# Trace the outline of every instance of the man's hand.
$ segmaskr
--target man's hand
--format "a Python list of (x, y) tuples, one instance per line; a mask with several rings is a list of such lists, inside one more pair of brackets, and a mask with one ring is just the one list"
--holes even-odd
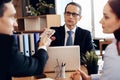
[(49, 39), (47, 35), (45, 35), (41, 37), (39, 44), (39, 46), (44, 46), (48, 47), (50, 44), (52, 40), (50, 38)]
[(50, 37), (51, 40), (53, 41), (57, 38), (54, 36)]

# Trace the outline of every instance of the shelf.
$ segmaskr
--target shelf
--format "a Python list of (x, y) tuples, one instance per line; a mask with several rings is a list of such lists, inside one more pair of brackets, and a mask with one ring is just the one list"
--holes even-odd
[(17, 21), (18, 21), (18, 29), (16, 30), (25, 31), (30, 31), (34, 30), (32, 31), (41, 30), (45, 28), (50, 28), (52, 25), (52, 27), (56, 26), (54, 27), (62, 25), (61, 24), (61, 16), (59, 15), (51, 14), (47, 14), (49, 15), (35, 16), (21, 17), (19, 17)]

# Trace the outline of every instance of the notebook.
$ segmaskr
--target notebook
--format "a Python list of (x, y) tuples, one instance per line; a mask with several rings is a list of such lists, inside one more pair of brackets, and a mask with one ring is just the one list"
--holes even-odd
[(59, 46), (57, 47), (49, 47), (48, 50), (48, 54), (49, 58), (45, 66), (44, 71), (45, 72), (54, 72), (55, 71), (55, 67), (59, 65), (60, 66), (62, 66), (64, 63), (65, 67), (65, 71), (73, 71), (80, 68), (80, 47), (78, 46)]

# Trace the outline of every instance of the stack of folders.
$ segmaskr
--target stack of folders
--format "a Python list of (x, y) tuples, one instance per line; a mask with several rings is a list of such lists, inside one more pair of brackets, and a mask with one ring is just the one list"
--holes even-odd
[(14, 34), (14, 36), (16, 40), (16, 44), (17, 44), (19, 49), (21, 53), (22, 54), (26, 56), (30, 56), (34, 54), (37, 50), (38, 49), (37, 46), (37, 42), (38, 44), (40, 34), (38, 33), (25, 33), (23, 34)]

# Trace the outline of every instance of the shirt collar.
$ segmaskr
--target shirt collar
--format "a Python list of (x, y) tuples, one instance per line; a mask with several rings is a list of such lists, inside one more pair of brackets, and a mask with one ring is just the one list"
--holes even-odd
[[(65, 24), (65, 32), (70, 31), (67, 26)], [(76, 25), (71, 31), (73, 31), (75, 33), (76, 28), (78, 27)]]

